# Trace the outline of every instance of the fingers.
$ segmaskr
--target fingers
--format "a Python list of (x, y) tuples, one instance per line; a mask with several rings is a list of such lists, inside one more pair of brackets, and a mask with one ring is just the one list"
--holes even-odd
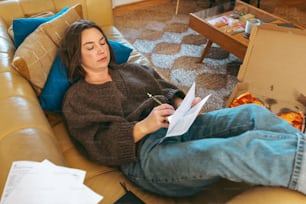
[(174, 107), (168, 104), (164, 104), (160, 105), (154, 108), (153, 111), (158, 111), (158, 114), (161, 114), (163, 116), (169, 116), (174, 113), (175, 109), (174, 111)]
[(169, 126), (169, 122), (167, 117), (161, 117), (159, 122), (160, 126), (160, 127), (167, 128)]
[(158, 109), (154, 110), (153, 116), (154, 115), (155, 115), (156, 121), (161, 124), (165, 124), (167, 123), (168, 125), (168, 115), (169, 117), (172, 113), (172, 111), (171, 110), (167, 110), (163, 109), (161, 110)]
[(171, 105), (167, 104), (163, 104), (154, 108), (152, 112), (152, 115), (154, 115), (155, 120), (158, 126), (161, 127), (167, 127), (169, 126), (168, 117), (174, 113), (174, 109)]
[(195, 97), (195, 98), (192, 103), (192, 106), (194, 106), (198, 104), (202, 99), (199, 97)]
[(154, 109), (160, 109), (158, 110), (167, 109), (174, 109), (172, 105), (165, 103), (166, 104), (162, 104), (155, 107)]
[(163, 104), (153, 108), (153, 109), (149, 115), (143, 120), (142, 120), (140, 124), (141, 124), (142, 130), (146, 130), (145, 131), (141, 131), (145, 134), (147, 134), (155, 131), (161, 128), (167, 128), (169, 125), (168, 120), (168, 116), (172, 115), (174, 111), (174, 109), (171, 105), (167, 104)]

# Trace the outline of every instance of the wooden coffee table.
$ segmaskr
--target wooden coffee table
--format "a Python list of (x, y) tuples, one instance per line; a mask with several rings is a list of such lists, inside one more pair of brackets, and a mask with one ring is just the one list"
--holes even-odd
[[(303, 29), (302, 27), (292, 24), (286, 20), (265, 11), (256, 7), (238, 0), (237, 0), (234, 8), (230, 8), (230, 5), (228, 4), (223, 5), (223, 7), (215, 7), (199, 11), (200, 12), (191, 13), (190, 16), (189, 27), (196, 31), (208, 39), (208, 41), (200, 59), (200, 63), (205, 58), (209, 50), (213, 43), (215, 43), (226, 50), (243, 60), (248, 46), (249, 40), (244, 36), (244, 32), (245, 20), (248, 16), (253, 15), (264, 23), (271, 23), (278, 24), (284, 26), (293, 26), (298, 28)], [(233, 13), (237, 19), (238, 16), (239, 24), (238, 28), (236, 24), (234, 28), (224, 23), (220, 23), (219, 20), (223, 18), (227, 19), (233, 16)]]

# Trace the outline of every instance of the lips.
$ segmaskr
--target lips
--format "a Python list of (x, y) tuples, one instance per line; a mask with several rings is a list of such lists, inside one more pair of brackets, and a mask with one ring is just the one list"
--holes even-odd
[(102, 57), (104, 58), (101, 58), (97, 61), (100, 62), (105, 62), (107, 59), (107, 57)]

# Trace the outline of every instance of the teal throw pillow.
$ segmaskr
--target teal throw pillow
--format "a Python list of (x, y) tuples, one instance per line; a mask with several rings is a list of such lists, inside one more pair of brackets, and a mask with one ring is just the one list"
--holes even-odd
[[(62, 101), (64, 96), (66, 92), (70, 86), (70, 83), (68, 79), (67, 70), (63, 63), (62, 63), (59, 55), (57, 55), (52, 66), (45, 85), (39, 97), (41, 107), (44, 110), (52, 112), (61, 112)], [(114, 52), (116, 64), (121, 64), (127, 62), (128, 59), (132, 50), (132, 49), (122, 44), (115, 41), (109, 40), (110, 45)]]
[(68, 79), (67, 70), (65, 66), (61, 61), (61, 59), (59, 55), (57, 55), (52, 66), (45, 85), (40, 95), (39, 96), (40, 103), (42, 108), (47, 111), (56, 112), (60, 112), (61, 110), (62, 99), (63, 99), (65, 93), (70, 86), (70, 83)]
[(115, 41), (109, 40), (109, 43), (112, 48), (114, 52), (115, 58), (115, 60), (117, 64), (121, 64), (127, 62), (131, 52), (132, 52), (132, 49), (120, 43)]
[(14, 42), (16, 48), (23, 42), (26, 37), (34, 31), (37, 27), (43, 23), (47, 22), (53, 19), (66, 12), (69, 8), (70, 7), (66, 7), (54, 15), (52, 16), (46, 17), (42, 17), (24, 18), (20, 18), (14, 19), (12, 25), (13, 23)]

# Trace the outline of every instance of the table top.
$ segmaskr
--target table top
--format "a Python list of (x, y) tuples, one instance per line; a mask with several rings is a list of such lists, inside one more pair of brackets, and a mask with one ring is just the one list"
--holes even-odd
[[(286, 20), (260, 9), (246, 3), (242, 2), (238, 0), (234, 8), (230, 3), (225, 3), (218, 6), (202, 10), (191, 14), (203, 20), (203, 22), (209, 24), (223, 32), (227, 33), (234, 36), (240, 33), (239, 31), (235, 32), (236, 31), (232, 29), (237, 29), (238, 23), (243, 29), (245, 26), (246, 20), (251, 18), (255, 18), (259, 19), (264, 23), (270, 23), (281, 24), (289, 26), (296, 26), (290, 23)], [(229, 25), (230, 21), (234, 20), (239, 20), (234, 22), (235, 26)]]
[[(237, 0), (235, 6), (233, 6), (229, 3), (221, 4), (215, 7), (210, 8), (206, 9), (190, 14), (191, 17), (190, 22), (190, 26), (197, 31), (206, 37), (210, 40), (216, 43), (230, 51), (238, 55), (238, 57), (243, 58), (245, 52), (249, 42), (249, 40), (244, 34), (247, 19), (255, 18), (259, 19), (264, 23), (272, 23), (290, 27), (295, 26), (286, 20), (265, 11), (256, 7), (241, 1)], [(235, 52), (238, 48), (240, 51)]]

